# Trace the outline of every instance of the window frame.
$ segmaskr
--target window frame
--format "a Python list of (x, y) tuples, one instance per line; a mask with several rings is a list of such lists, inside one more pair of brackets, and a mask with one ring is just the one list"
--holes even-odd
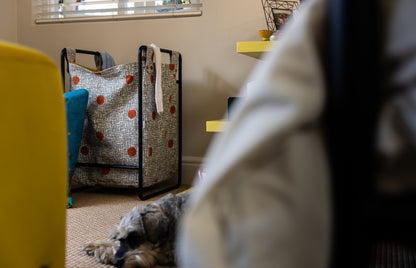
[[(34, 22), (37, 24), (57, 23), (78, 22), (120, 20), (127, 20), (175, 17), (201, 16), (203, 0), (112, 0), (32, 0), (32, 11)], [(174, 4), (168, 2), (179, 1), (185, 2), (180, 4)], [(107, 5), (117, 5), (116, 7)]]

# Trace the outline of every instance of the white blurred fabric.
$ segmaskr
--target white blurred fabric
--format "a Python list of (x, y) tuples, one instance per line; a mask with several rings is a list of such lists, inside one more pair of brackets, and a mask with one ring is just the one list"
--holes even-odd
[(269, 267), (299, 268), (310, 267), (327, 267), (329, 261), (330, 235), (330, 197), (328, 169), (320, 131), (319, 118), (323, 110), (325, 90), (319, 48), (323, 26), (325, 4), (321, 1), (308, 1), (295, 20), (288, 24), (284, 36), (257, 67), (249, 81), (256, 81), (249, 97), (244, 98), (236, 107), (233, 119), (223, 133), (216, 136), (208, 152), (205, 166), (208, 171), (207, 176), (196, 184), (189, 209), (182, 222), (178, 237), (179, 267), (191, 268), (206, 267), (234, 267), (238, 268)]

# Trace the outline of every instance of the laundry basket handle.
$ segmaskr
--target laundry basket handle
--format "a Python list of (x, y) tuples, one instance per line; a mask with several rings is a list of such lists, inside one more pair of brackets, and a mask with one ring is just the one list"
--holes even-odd
[[(67, 56), (67, 48), (63, 48), (61, 52), (61, 71), (63, 86), (65, 92), (65, 60), (66, 62), (66, 67), (68, 71), (69, 69), (69, 62)], [(102, 61), (101, 53), (97, 51), (93, 51), (78, 49), (76, 49), (75, 52), (81, 54), (85, 54), (97, 56), (102, 65), (103, 59)]]

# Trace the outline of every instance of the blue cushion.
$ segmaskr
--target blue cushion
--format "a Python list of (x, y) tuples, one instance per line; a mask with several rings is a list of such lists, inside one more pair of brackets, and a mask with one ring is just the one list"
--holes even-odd
[(68, 207), (72, 207), (72, 198), (70, 194), (71, 190), (72, 178), (75, 169), (75, 165), (77, 161), (79, 151), (80, 143), (82, 138), (84, 122), (87, 108), (88, 100), (88, 91), (84, 89), (80, 89), (70, 92), (64, 93), (66, 108), (67, 127), (68, 147)]

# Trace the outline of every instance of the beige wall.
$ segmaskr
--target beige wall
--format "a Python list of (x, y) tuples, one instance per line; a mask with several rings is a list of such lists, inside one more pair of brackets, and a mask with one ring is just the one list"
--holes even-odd
[(69, 47), (102, 51), (107, 51), (114, 57), (117, 63), (124, 63), (136, 61), (139, 45), (148, 45), (153, 42), (160, 47), (181, 51), (183, 60), (183, 155), (185, 161), (195, 168), (205, 153), (213, 134), (205, 132), (205, 121), (222, 118), (226, 110), (227, 97), (237, 95), (246, 78), (258, 60), (236, 53), (236, 41), (246, 41), (261, 40), (256, 31), (265, 27), (265, 20), (260, 0), (205, 0), (203, 4), (203, 15), (198, 17), (100, 22), (35, 25), (31, 17), (31, 0), (17, 0), (19, 5), (18, 14), (18, 42), (33, 47), (42, 51), (59, 63), (60, 50), (64, 47)]
[(12, 0), (13, 1), (7, 0), (2, 0), (0, 10), (0, 39), (12, 42), (17, 42), (17, 35), (18, 37), (17, 30), (17, 6), (16, 1)]

